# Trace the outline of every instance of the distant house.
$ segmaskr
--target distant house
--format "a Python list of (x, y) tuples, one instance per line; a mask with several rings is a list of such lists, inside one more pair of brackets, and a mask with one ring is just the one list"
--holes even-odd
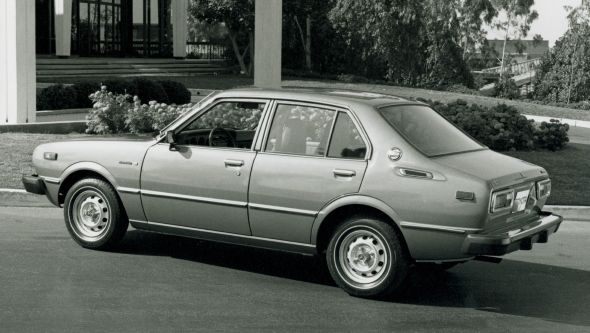
[[(506, 43), (506, 54), (511, 56), (512, 59), (518, 62), (540, 58), (549, 50), (549, 41), (545, 40), (536, 41), (534, 40), (508, 40)], [(501, 56), (504, 44), (504, 40), (493, 39), (491, 40), (487, 40), (488, 46), (494, 50), (497, 55)]]

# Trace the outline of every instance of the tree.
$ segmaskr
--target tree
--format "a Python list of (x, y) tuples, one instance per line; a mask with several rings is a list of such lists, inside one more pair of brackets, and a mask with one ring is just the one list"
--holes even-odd
[(505, 71), (506, 44), (509, 39), (515, 39), (519, 40), (523, 37), (525, 37), (530, 29), (531, 23), (538, 17), (538, 13), (534, 10), (531, 9), (534, 4), (534, 0), (491, 0), (491, 3), (498, 14), (496, 17), (494, 26), (499, 30), (504, 31), (504, 39), (503, 48), (501, 56), (501, 70), (500, 75), (503, 76)]
[(536, 78), (534, 86), (534, 98), (548, 102), (568, 103), (590, 99), (590, 5), (589, 1), (583, 1), (581, 5), (575, 8), (567, 7), (569, 26), (565, 34), (558, 40), (553, 48), (543, 57), (542, 62), (536, 72)]
[(189, 7), (189, 12), (192, 17), (198, 20), (213, 24), (224, 23), (228, 31), (228, 36), (231, 42), (233, 51), (237, 61), (243, 74), (251, 74), (253, 65), (254, 53), (254, 0), (192, 0)]
[(423, 1), (385, 0), (366, 1), (348, 0), (334, 0), (334, 6), (329, 14), (329, 18), (335, 30), (343, 39), (347, 47), (344, 51), (349, 62), (347, 67), (354, 70), (356, 74), (387, 80), (400, 84), (416, 85), (424, 71), (425, 35), (422, 19)]
[(459, 25), (459, 31), (461, 38), (461, 46), (463, 50), (463, 59), (468, 60), (468, 55), (475, 54), (478, 45), (483, 45), (486, 41), (486, 36), (487, 32), (483, 29), (483, 24), (491, 24), (493, 20), (497, 15), (497, 11), (489, 0), (455, 0), (453, 5), (457, 10), (457, 14)]

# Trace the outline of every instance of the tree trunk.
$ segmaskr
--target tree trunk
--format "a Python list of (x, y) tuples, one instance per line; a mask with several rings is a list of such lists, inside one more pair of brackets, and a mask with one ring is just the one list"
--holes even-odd
[(576, 40), (574, 45), (574, 49), (572, 55), (570, 67), (569, 80), (568, 85), (567, 102), (568, 106), (570, 103), (572, 86), (573, 82), (574, 68), (574, 61), (576, 58), (576, 54), (578, 46), (578, 42), (579, 36), (576, 36)]
[(248, 75), (252, 75), (254, 70), (254, 60), (255, 56), (254, 43), (255, 43), (254, 36), (254, 32), (250, 31), (248, 35), (249, 39), (250, 60), (250, 62), (248, 68)]
[(508, 37), (509, 27), (509, 22), (506, 27), (505, 36), (503, 44), (502, 55), (501, 60), (500, 79), (502, 79), (504, 75), (505, 59), (505, 54), (507, 41)]
[(311, 42), (310, 34), (311, 18), (308, 16), (306, 19), (306, 29), (307, 39), (300, 24), (297, 16), (295, 14), (294, 20), (297, 27), (304, 52), (305, 56), (305, 65), (307, 71), (311, 71), (311, 63), (310, 40)]
[(306, 46), (305, 50), (306, 56), (306, 66), (308, 71), (312, 71), (311, 47), (311, 32), (312, 20), (310, 15), (308, 15), (306, 19)]
[(232, 44), (232, 48), (234, 52), (234, 54), (239, 64), (241, 74), (245, 74), (249, 72), (244, 62), (243, 55), (242, 55), (238, 45), (236, 37), (237, 33), (231, 30), (230, 30), (228, 34), (229, 37)]

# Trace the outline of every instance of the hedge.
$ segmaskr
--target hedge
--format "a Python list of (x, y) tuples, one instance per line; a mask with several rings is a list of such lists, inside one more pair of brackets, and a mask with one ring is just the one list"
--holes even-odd
[(116, 94), (129, 94), (133, 96), (137, 96), (142, 102), (147, 103), (151, 101), (156, 101), (169, 104), (185, 104), (190, 102), (191, 97), (191, 93), (182, 83), (169, 80), (155, 80), (144, 78), (135, 78), (131, 79), (111, 79), (101, 82), (92, 82), (88, 81), (75, 83), (70, 86), (66, 86), (62, 84), (53, 85), (43, 89), (37, 94), (37, 110), (53, 110), (75, 108), (91, 108), (93, 103), (89, 97), (91, 94), (100, 90), (102, 86), (106, 86), (108, 90)]

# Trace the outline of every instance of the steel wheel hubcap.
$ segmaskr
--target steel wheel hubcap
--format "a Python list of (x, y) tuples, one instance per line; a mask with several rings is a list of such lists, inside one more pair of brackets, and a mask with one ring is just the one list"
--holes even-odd
[(75, 228), (80, 237), (85, 238), (99, 238), (105, 233), (110, 222), (110, 208), (107, 201), (101, 193), (93, 190), (85, 190), (77, 195), (73, 202), (71, 211)]
[(368, 229), (357, 229), (343, 234), (339, 243), (338, 252), (338, 260), (343, 274), (346, 279), (362, 288), (369, 288), (379, 283), (384, 274), (389, 268), (388, 255), (384, 241), (378, 233)]

